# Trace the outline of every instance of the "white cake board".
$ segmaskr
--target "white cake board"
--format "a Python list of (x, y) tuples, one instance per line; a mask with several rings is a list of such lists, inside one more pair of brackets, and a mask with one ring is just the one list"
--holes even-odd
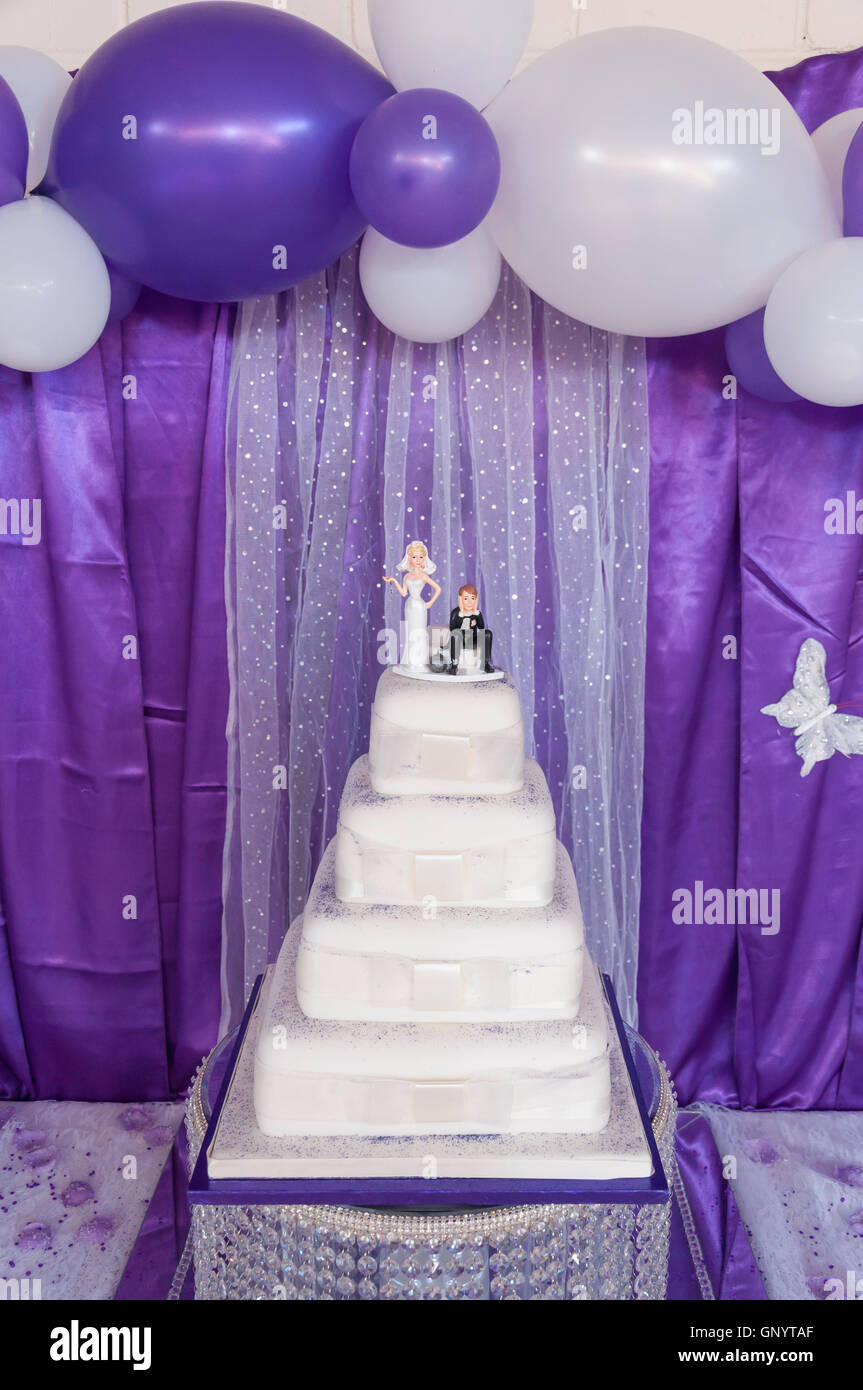
[(208, 1154), (208, 1172), (210, 1179), (239, 1178), (498, 1178), (598, 1180), (649, 1177), (653, 1171), (649, 1147), (609, 1006), (605, 999), (610, 1043), (611, 1100), (610, 1121), (605, 1130), (591, 1135), (538, 1134), (396, 1137), (339, 1136), (271, 1138), (258, 1131), (253, 1104), (253, 1067), (260, 1024), (262, 989), (248, 1027)]
[(392, 668), (397, 674), (412, 679), (437, 682), (442, 681), (453, 684), (463, 683), (479, 683), (496, 681), (504, 679), (505, 673), (501, 669), (490, 672), (481, 671), (458, 673), (451, 675), (444, 671), (440, 672), (430, 669), (416, 669), (398, 664)]

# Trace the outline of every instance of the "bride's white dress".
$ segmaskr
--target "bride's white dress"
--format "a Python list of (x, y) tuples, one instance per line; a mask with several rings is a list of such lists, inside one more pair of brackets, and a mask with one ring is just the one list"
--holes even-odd
[(406, 579), (408, 594), (405, 606), (406, 640), (406, 665), (413, 669), (426, 669), (429, 663), (428, 634), (428, 611), (421, 595), (426, 582), (425, 579)]

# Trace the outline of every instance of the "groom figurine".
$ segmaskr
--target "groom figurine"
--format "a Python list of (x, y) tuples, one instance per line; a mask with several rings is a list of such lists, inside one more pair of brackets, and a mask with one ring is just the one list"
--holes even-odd
[[(466, 633), (476, 634), (471, 638), (470, 646), (474, 646), (484, 644), (484, 651), (478, 661), (478, 669), (483, 669), (487, 673), (492, 673), (494, 669), (490, 662), (493, 633), (485, 627), (483, 616), (478, 605), (478, 590), (474, 584), (463, 584), (458, 591), (458, 606), (452, 610), (450, 617), (450, 661), (449, 674), (458, 674), (459, 659), (465, 644)], [(480, 629), (484, 635), (481, 639), (478, 635)]]

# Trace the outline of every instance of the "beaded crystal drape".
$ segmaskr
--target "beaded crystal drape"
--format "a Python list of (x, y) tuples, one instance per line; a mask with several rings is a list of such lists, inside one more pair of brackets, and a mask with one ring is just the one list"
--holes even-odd
[(363, 301), (353, 251), (329, 272), (278, 298), (250, 301), (240, 307), (234, 344), (227, 460), (229, 512), (226, 565), (232, 700), (229, 728), (230, 788), (224, 882), (223, 1023), (236, 1022), (254, 978), (275, 955), (288, 923), (302, 910), (311, 875), (335, 827), (341, 789), (352, 761), (367, 749), (370, 707), (390, 632), (398, 633), (400, 600), (381, 574), (392, 571), (409, 538), (427, 541), (444, 591), (429, 618), (445, 625), (460, 582), (477, 582), (497, 662), (513, 672), (522, 700), (528, 748), (548, 776), (563, 841), (574, 856), (592, 954), (613, 979), (624, 1014), (634, 1022), (642, 774), (648, 470), (647, 391), (643, 343), (587, 329), (536, 301), (507, 268), (495, 304), (477, 328), (454, 343), (433, 347), (396, 340), (376, 322)]

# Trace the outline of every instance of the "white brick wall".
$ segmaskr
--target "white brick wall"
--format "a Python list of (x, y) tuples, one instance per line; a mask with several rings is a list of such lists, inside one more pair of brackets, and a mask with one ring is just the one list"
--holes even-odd
[[(762, 69), (787, 66), (810, 54), (863, 46), (863, 0), (536, 0), (537, 10), (528, 59), (578, 33), (624, 24), (657, 24), (701, 34), (739, 52)], [(0, 43), (14, 43), (39, 48), (71, 67), (78, 66), (95, 47), (124, 24), (166, 6), (171, 0), (0, 0)], [(366, 0), (272, 0), (273, 7), (286, 9), (323, 26), (373, 59), (373, 52), (366, 14)]]

